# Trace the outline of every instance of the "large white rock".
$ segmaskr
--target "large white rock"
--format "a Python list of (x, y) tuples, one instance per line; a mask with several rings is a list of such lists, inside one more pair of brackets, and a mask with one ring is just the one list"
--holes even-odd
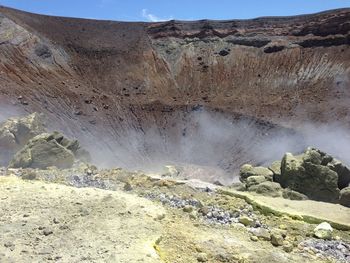
[(333, 229), (329, 223), (325, 222), (324, 222), (320, 224), (314, 229), (314, 236), (320, 239), (331, 239), (332, 237), (332, 235)]

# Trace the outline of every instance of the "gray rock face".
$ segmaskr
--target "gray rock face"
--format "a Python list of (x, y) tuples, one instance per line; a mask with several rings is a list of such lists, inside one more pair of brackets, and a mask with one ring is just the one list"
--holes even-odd
[(341, 190), (340, 195), (339, 203), (342, 205), (343, 205), (350, 208), (350, 186), (348, 187), (347, 187)]
[(51, 166), (55, 166), (62, 169), (72, 167), (73, 164), (76, 157), (88, 158), (88, 153), (79, 147), (79, 143), (75, 140), (71, 141), (66, 138), (61, 134), (57, 132), (51, 133), (53, 134), (45, 133), (41, 134), (35, 137), (28, 142), (23, 149), (18, 152), (14, 157), (10, 163), (9, 167), (14, 168), (35, 168), (44, 169)]
[(316, 149), (308, 148), (304, 154), (295, 156), (289, 153), (286, 153), (282, 160), (281, 167), (280, 183), (282, 187), (290, 189), (306, 195), (311, 199), (320, 201), (333, 202), (338, 202), (340, 191), (338, 187), (339, 174), (326, 165), (334, 159), (332, 157)]
[(9, 162), (12, 158), (16, 152), (23, 148), (26, 143), (31, 139), (36, 136), (46, 131), (43, 122), (43, 118), (39, 113), (34, 113), (22, 118), (11, 118), (6, 121), (0, 125), (0, 166), (7, 166)]

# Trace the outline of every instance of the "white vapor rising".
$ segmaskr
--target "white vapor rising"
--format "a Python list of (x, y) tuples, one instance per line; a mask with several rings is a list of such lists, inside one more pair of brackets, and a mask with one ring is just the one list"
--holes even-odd
[(144, 18), (151, 22), (158, 22), (167, 21), (172, 19), (172, 17), (168, 18), (161, 18), (153, 14), (149, 13), (147, 9), (143, 9), (141, 13), (143, 18)]
[[(79, 126), (71, 126), (69, 130), (62, 128), (63, 133), (72, 138), (76, 137), (92, 154), (94, 163), (101, 167), (121, 167), (129, 169), (137, 169), (158, 172), (166, 165), (175, 164), (188, 167), (192, 166), (191, 173), (200, 179), (213, 181), (217, 179), (223, 183), (228, 184), (237, 179), (238, 171), (241, 165), (245, 163), (250, 163), (254, 165), (267, 165), (276, 160), (281, 160), (285, 152), (300, 153), (308, 146), (316, 147), (349, 165), (350, 161), (350, 136), (349, 129), (343, 123), (335, 123), (319, 124), (308, 122), (298, 126), (294, 131), (281, 127), (275, 127), (246, 118), (237, 119), (219, 112), (201, 110), (189, 112), (178, 112), (162, 116), (158, 123), (165, 121), (168, 125), (156, 124), (145, 127), (149, 121), (144, 122), (139, 130), (133, 123), (123, 124), (124, 131), (118, 129), (118, 134), (109, 133), (113, 129), (106, 127), (94, 131), (81, 133)], [(9, 107), (1, 106), (0, 121), (10, 117), (23, 115)], [(219, 170), (228, 172), (220, 176)], [(198, 170), (195, 166), (203, 168)], [(77, 131), (73, 135), (71, 131)]]
[(25, 113), (17, 108), (13, 106), (9, 105), (3, 105), (5, 104), (1, 105), (0, 106), (0, 123), (8, 119), (8, 118), (21, 116), (25, 115)]
[[(237, 176), (240, 166), (245, 163), (251, 163), (255, 165), (267, 165), (276, 160), (281, 160), (285, 152), (300, 153), (310, 146), (316, 147), (330, 154), (344, 162), (350, 165), (350, 137), (348, 129), (341, 125), (333, 123), (325, 125), (312, 124), (308, 123), (294, 131), (280, 127), (274, 128), (256, 123), (254, 120), (244, 119), (236, 120), (218, 113), (199, 111), (184, 115), (180, 115), (175, 119), (169, 120), (169, 126), (164, 128), (155, 126), (139, 130), (130, 128), (118, 138), (112, 138), (108, 135), (104, 135), (98, 138), (101, 145), (108, 145), (108, 150), (105, 146), (103, 152), (95, 154), (96, 146), (92, 145), (90, 148), (99, 166), (113, 167), (118, 166), (130, 169), (136, 169), (152, 171), (159, 171), (164, 165), (175, 164), (186, 165), (198, 165), (204, 167), (213, 167), (226, 170), (228, 173), (223, 183), (230, 183)], [(207, 180), (211, 175), (203, 175), (200, 179)]]

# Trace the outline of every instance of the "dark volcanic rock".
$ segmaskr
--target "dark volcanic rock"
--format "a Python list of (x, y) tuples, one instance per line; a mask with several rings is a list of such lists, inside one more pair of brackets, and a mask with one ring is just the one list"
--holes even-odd
[(281, 51), (285, 49), (285, 46), (268, 46), (270, 47), (266, 47), (264, 50), (265, 53), (275, 53)]
[(260, 48), (265, 46), (272, 41), (268, 39), (254, 38), (255, 37), (244, 38), (240, 37), (236, 37), (231, 39), (231, 38), (226, 41), (235, 45), (240, 45), (244, 46)]
[(37, 46), (35, 50), (35, 54), (40, 57), (44, 59), (49, 58), (52, 56), (52, 53), (48, 47), (48, 46), (41, 44)]
[(323, 38), (313, 38), (307, 39), (297, 43), (298, 44), (303, 47), (305, 48), (320, 47), (327, 47), (343, 45), (350, 45), (350, 35), (346, 35), (348, 36), (335, 36)]
[(226, 50), (221, 50), (219, 53), (220, 56), (226, 56), (230, 54), (230, 52)]
[(329, 168), (337, 173), (339, 177), (338, 180), (338, 185), (339, 189), (342, 189), (346, 187), (350, 184), (350, 170), (345, 166), (338, 160), (336, 159), (332, 159), (331, 161), (327, 163), (327, 165)]

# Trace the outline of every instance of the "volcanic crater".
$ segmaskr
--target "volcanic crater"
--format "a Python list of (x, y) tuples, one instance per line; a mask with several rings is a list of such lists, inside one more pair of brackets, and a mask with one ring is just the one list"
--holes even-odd
[(166, 164), (181, 164), (215, 168), (225, 173), (235, 173), (243, 163), (263, 164), (278, 158), (286, 151), (297, 151), (303, 149), (308, 142), (303, 132), (306, 124), (322, 125), (341, 122), (345, 130), (349, 129), (350, 117), (348, 104), (350, 96), (349, 84), (350, 66), (350, 9), (335, 10), (316, 14), (291, 17), (270, 17), (247, 20), (213, 21), (170, 21), (154, 23), (101, 21), (39, 15), (0, 7), (0, 90), (1, 118), (35, 112), (45, 113), (49, 129), (63, 131), (66, 135), (78, 138), (91, 153), (95, 162), (102, 166), (121, 166), (126, 168), (155, 170)]

